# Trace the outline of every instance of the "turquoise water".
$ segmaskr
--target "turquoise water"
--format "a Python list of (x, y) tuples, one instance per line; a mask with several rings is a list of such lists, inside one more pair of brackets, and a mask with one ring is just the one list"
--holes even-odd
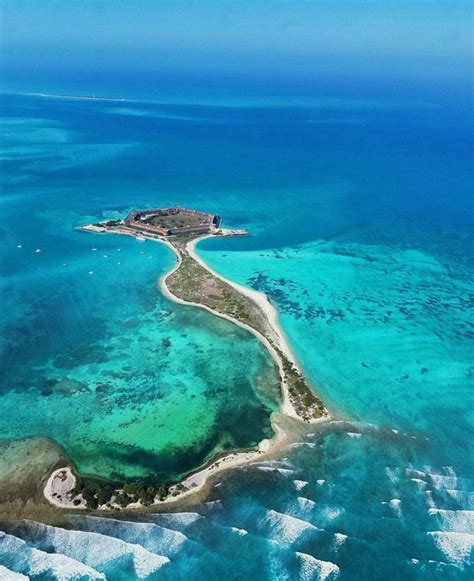
[[(250, 337), (226, 323), (165, 301), (156, 289), (156, 278), (173, 260), (165, 248), (119, 238), (90, 236), (71, 230), (84, 220), (121, 215), (133, 206), (180, 203), (224, 215), (225, 226), (250, 228), (252, 235), (245, 239), (203, 241), (199, 254), (223, 275), (266, 292), (281, 312), (281, 322), (307, 374), (336, 418), (323, 429), (312, 429), (277, 460), (226, 475), (206, 503), (183, 515), (126, 515), (124, 522), (74, 516), (63, 530), (32, 523), (10, 525), (0, 540), (0, 565), (32, 575), (32, 548), (53, 579), (61, 566), (84, 574), (88, 566), (112, 579), (222, 578), (283, 579), (471, 579), (474, 520), (472, 384), (473, 292), (472, 229), (472, 140), (470, 111), (438, 95), (360, 100), (350, 93), (335, 100), (316, 98), (299, 103), (240, 104), (236, 95), (230, 103), (193, 105), (188, 93), (188, 104), (122, 103), (2, 96), (2, 108), (9, 140), (2, 149), (3, 209), (9, 220), (2, 222), (4, 352), (3, 437), (43, 430), (61, 443), (84, 471), (150, 475), (161, 469), (147, 448), (134, 450), (143, 430), (153, 435), (149, 449), (162, 445), (161, 465), (176, 475), (214, 449), (254, 443), (269, 432), (269, 415), (277, 400), (274, 372), (262, 347)], [(63, 414), (79, 414), (80, 421), (69, 434), (60, 428)], [(99, 441), (104, 450), (120, 449), (111, 462), (89, 453)], [(172, 434), (178, 449), (168, 456), (164, 434)], [(52, 552), (73, 559), (58, 566)], [(173, 410), (185, 399), (186, 418)], [(110, 417), (93, 419), (98, 409), (107, 409)], [(183, 451), (191, 444), (192, 459)], [(125, 440), (134, 448), (123, 452)]]
[[(104, 201), (90, 205), (82, 193), (65, 190), (45, 194), (28, 186), (14, 188), (13, 199), (4, 198), (3, 209), (8, 225), (3, 229), (2, 330), (2, 421), (0, 437), (44, 436), (61, 445), (81, 472), (122, 482), (130, 477), (172, 482), (223, 451), (256, 445), (262, 438), (271, 436), (270, 413), (279, 406), (279, 377), (267, 352), (253, 336), (231, 324), (202, 311), (173, 304), (161, 295), (157, 279), (174, 265), (174, 255), (164, 246), (111, 236), (106, 237), (75, 231), (74, 227), (103, 215), (119, 215)], [(51, 120), (5, 118), (4, 182), (24, 176), (24, 164), (35, 166), (45, 147), (52, 153), (60, 143), (74, 151), (65, 153), (77, 164), (88, 163), (76, 132), (57, 128)], [(17, 147), (21, 147), (21, 160), (16, 161)]]

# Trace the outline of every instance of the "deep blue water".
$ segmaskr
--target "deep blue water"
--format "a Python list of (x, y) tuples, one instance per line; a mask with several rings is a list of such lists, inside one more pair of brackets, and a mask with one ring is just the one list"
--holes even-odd
[[(201, 243), (201, 255), (223, 274), (266, 292), (280, 309), (282, 324), (310, 379), (337, 419), (322, 430), (311, 430), (279, 460), (227, 474), (207, 502), (188, 514), (128, 516), (126, 524), (95, 518), (71, 518), (67, 531), (29, 522), (11, 526), (0, 540), (0, 564), (36, 579), (61, 577), (59, 571), (76, 571), (85, 578), (134, 579), (200, 578), (213, 579), (471, 579), (474, 524), (472, 381), (473, 218), (472, 111), (469, 105), (434, 92), (423, 97), (377, 93), (363, 98), (348, 90), (336, 96), (253, 100), (188, 98), (173, 103), (58, 99), (21, 95), (1, 96), (4, 139), (2, 149), (2, 255), (4, 339), (15, 344), (15, 358), (5, 362), (9, 376), (22, 390), (31, 370), (45, 369), (56, 349), (67, 347), (69, 355), (80, 338), (85, 345), (72, 353), (91, 377), (103, 352), (86, 348), (94, 300), (110, 308), (109, 329), (101, 329), (104, 318), (91, 321), (105, 337), (119, 331), (115, 324), (123, 315), (107, 297), (134, 302), (130, 318), (156, 307), (153, 278), (169, 267), (169, 257), (162, 248), (153, 248), (154, 260), (141, 260), (136, 242), (119, 243), (132, 257), (123, 283), (112, 266), (100, 267), (89, 247), (102, 244), (101, 253), (115, 251), (116, 241), (92, 241), (72, 229), (87, 219), (120, 216), (132, 207), (180, 204), (222, 214), (226, 226), (250, 228), (251, 237)], [(178, 312), (174, 330), (198, 335), (202, 327)], [(84, 291), (79, 293), (64, 281), (64, 261), (83, 279)], [(101, 276), (103, 284), (90, 289), (90, 269)], [(159, 342), (168, 319), (155, 317)], [(225, 331), (211, 331), (209, 341), (224, 341)], [(72, 560), (57, 563), (51, 553), (64, 554)], [(261, 389), (262, 406), (269, 406), (270, 394)]]

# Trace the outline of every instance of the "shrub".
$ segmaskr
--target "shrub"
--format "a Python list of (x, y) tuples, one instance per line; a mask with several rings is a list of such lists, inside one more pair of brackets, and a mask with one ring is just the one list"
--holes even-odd
[(126, 493), (122, 492), (116, 496), (115, 501), (121, 508), (125, 508), (126, 507), (130, 504), (131, 500), (129, 496)]

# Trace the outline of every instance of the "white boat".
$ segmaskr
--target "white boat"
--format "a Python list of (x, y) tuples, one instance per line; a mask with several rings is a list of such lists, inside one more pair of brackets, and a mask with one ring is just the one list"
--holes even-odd
[(38, 247), (35, 251), (35, 253), (40, 253), (43, 251), (39, 248)]

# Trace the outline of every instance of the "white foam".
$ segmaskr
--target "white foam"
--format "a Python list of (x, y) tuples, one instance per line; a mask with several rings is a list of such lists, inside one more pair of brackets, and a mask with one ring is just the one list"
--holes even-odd
[(294, 485), (296, 489), (296, 490), (300, 490), (304, 488), (304, 487), (308, 485), (308, 483), (307, 481), (299, 480), (293, 480)]
[(296, 442), (289, 444), (284, 448), (288, 450), (297, 449), (301, 447), (315, 448), (316, 447), (316, 443), (310, 442)]
[(283, 475), (287, 476), (295, 474), (295, 470), (284, 468), (276, 468), (277, 472), (278, 472)]
[(440, 531), (426, 533), (431, 536), (438, 548), (445, 556), (449, 560), (457, 564), (466, 564), (470, 563), (471, 553), (474, 548), (474, 534), (467, 533)]
[(446, 489), (447, 494), (448, 494), (455, 500), (461, 504), (466, 509), (474, 509), (474, 492), (470, 491), (459, 490), (453, 489)]
[(450, 510), (435, 508), (429, 508), (429, 515), (435, 517), (439, 525), (443, 530), (455, 532), (474, 532), (474, 511), (470, 510)]
[(28, 581), (29, 578), (27, 576), (20, 573), (15, 572), (8, 569), (2, 565), (0, 565), (0, 579), (3, 581)]
[(234, 527), (233, 526), (229, 528), (232, 530), (232, 531), (237, 533), (238, 535), (243, 536), (248, 534), (248, 531), (245, 529)]
[(261, 521), (262, 524), (266, 524), (270, 526), (270, 531), (268, 535), (270, 538), (282, 543), (291, 544), (297, 540), (303, 533), (309, 530), (319, 530), (316, 526), (302, 519), (272, 510), (268, 510), (265, 516)]
[(428, 473), (428, 477), (437, 488), (457, 488), (458, 484), (458, 478), (455, 476), (448, 476), (440, 474)]
[(301, 562), (300, 579), (303, 581), (311, 581), (316, 579), (320, 581), (330, 581), (334, 579), (339, 575), (340, 571), (339, 567), (332, 562), (319, 560), (308, 554), (300, 552), (295, 553)]
[(222, 504), (221, 500), (216, 500), (214, 501), (210, 501), (205, 503), (206, 507), (213, 509), (215, 508), (222, 509)]
[(253, 463), (253, 466), (264, 467), (269, 467), (275, 469), (279, 467), (284, 468), (291, 468), (292, 464), (288, 461), (285, 459), (281, 459), (283, 460), (271, 460)]
[(407, 477), (412, 477), (412, 476), (416, 478), (426, 478), (426, 473), (422, 471), (413, 469), (409, 468), (411, 469), (405, 469), (405, 473)]
[(169, 562), (168, 558), (160, 555), (156, 555), (148, 551), (141, 546), (95, 532), (87, 532), (75, 530), (68, 530), (25, 520), (29, 530), (33, 532), (36, 546), (44, 544), (49, 550), (53, 549), (55, 553), (62, 554), (99, 570), (103, 568), (109, 562), (120, 557), (128, 556), (132, 559), (136, 576), (140, 579), (145, 578), (159, 569), (165, 564)]
[[(83, 563), (78, 560), (65, 555), (60, 552), (52, 554), (35, 548), (31, 548), (25, 541), (12, 535), (0, 532), (0, 554), (13, 555), (22, 555), (27, 576), (31, 576), (46, 575), (60, 581), (68, 581), (72, 579), (80, 579), (85, 578), (91, 581), (105, 581), (105, 575), (99, 572), (94, 568)], [(4, 577), (0, 577), (3, 581)]]
[(443, 467), (443, 473), (433, 471), (432, 467), (425, 467), (426, 476), (437, 489), (456, 489), (460, 490), (467, 489), (470, 483), (467, 479), (458, 477), (451, 466), (447, 466)]
[(418, 485), (423, 488), (427, 486), (426, 480), (425, 482), (424, 480), (417, 478), (410, 478), (411, 481), (416, 483)]
[(426, 490), (428, 491), (425, 491), (427, 505), (430, 507), (435, 507), (436, 505), (436, 504), (433, 498), (433, 494), (431, 490)]
[(260, 465), (255, 467), (260, 471), (269, 472), (277, 472), (282, 475), (286, 476), (295, 474), (295, 470), (285, 468), (281, 468), (269, 466), (264, 466)]
[(106, 580), (106, 576), (93, 568), (67, 556), (60, 554), (49, 554), (33, 548), (31, 551), (28, 574), (33, 576), (46, 575), (51, 576), (57, 581), (69, 581), (72, 579), (78, 579), (85, 578), (91, 581), (99, 581)]
[(307, 510), (311, 510), (312, 509), (316, 506), (316, 502), (312, 500), (305, 497), (297, 497), (297, 501), (301, 509)]
[(388, 467), (387, 468), (386, 466), (385, 471), (389, 479), (392, 483), (397, 483), (399, 479), (398, 473), (395, 471)]
[(158, 522), (161, 520), (165, 521), (167, 525), (173, 526), (174, 525), (181, 525), (188, 526), (205, 517), (199, 513), (193, 512), (181, 512), (177, 513), (162, 513), (154, 515), (148, 515), (148, 518), (152, 518), (157, 520)]
[(348, 537), (348, 536), (342, 533), (335, 533), (334, 536), (334, 549), (337, 550), (344, 544)]
[(335, 519), (342, 515), (345, 511), (343, 508), (327, 506), (322, 509), (321, 510), (321, 516), (322, 516), (328, 521), (334, 520)]
[(396, 514), (399, 516), (401, 515), (401, 500), (396, 498), (395, 499), (391, 499), (389, 502), (389, 504)]
[(138, 544), (155, 553), (168, 556), (176, 554), (188, 540), (187, 536), (181, 532), (170, 529), (154, 523), (133, 522), (92, 516), (86, 516), (85, 518), (71, 519), (76, 528), (83, 530), (85, 525), (88, 531), (119, 538), (129, 543), (133, 543)]

